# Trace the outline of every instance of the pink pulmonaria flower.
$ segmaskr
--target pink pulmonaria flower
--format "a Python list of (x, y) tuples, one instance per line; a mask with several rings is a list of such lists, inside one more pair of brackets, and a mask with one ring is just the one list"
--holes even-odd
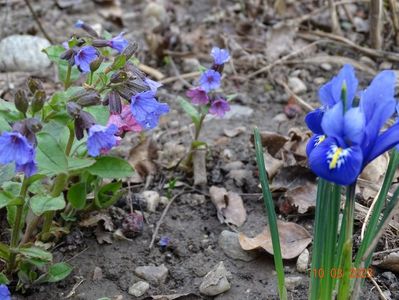
[(223, 99), (218, 99), (213, 101), (209, 110), (209, 114), (210, 113), (217, 116), (222, 117), (224, 116), (226, 112), (230, 110), (230, 107), (227, 101)]
[(196, 105), (205, 105), (209, 103), (209, 99), (207, 94), (205, 90), (200, 87), (196, 87), (198, 88), (189, 89), (191, 90), (187, 91), (186, 95), (191, 98), (191, 102)]
[(137, 122), (134, 118), (132, 114), (130, 109), (130, 105), (123, 105), (121, 114), (113, 113), (110, 116), (107, 123), (107, 126), (113, 124), (118, 128), (117, 135), (121, 135), (126, 132), (134, 131), (135, 132), (139, 132), (143, 129)]

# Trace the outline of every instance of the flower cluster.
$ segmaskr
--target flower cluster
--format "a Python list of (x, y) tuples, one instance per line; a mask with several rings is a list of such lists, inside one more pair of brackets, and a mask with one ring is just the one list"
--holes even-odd
[(221, 117), (223, 117), (226, 112), (230, 110), (229, 104), (225, 99), (218, 95), (215, 95), (214, 91), (220, 87), (223, 68), (225, 63), (229, 61), (230, 56), (227, 50), (214, 47), (211, 51), (211, 55), (214, 59), (212, 67), (204, 72), (202, 74), (199, 80), (200, 86), (189, 90), (186, 95), (191, 99), (191, 101), (194, 105), (209, 106), (209, 113)]
[(305, 121), (314, 134), (307, 145), (307, 152), (310, 167), (318, 176), (332, 182), (342, 185), (348, 185), (354, 183), (365, 166), (377, 157), (399, 143), (399, 122), (381, 133), (382, 128), (390, 117), (395, 113), (396, 101), (394, 97), (395, 79), (395, 72), (386, 70), (380, 73), (375, 77), (368, 88), (358, 94), (360, 99), (356, 99), (358, 82), (353, 67), (346, 64), (335, 78), (321, 87), (319, 91), (319, 97), (323, 106), (311, 112), (306, 117)]
[[(121, 136), (130, 131), (138, 132), (156, 127), (158, 123), (160, 116), (169, 112), (169, 106), (165, 103), (158, 102), (156, 98), (156, 91), (162, 85), (147, 77), (129, 60), (137, 50), (137, 46), (128, 42), (124, 37), (122, 33), (110, 40), (100, 39), (94, 29), (82, 21), (78, 21), (75, 26), (88, 32), (90, 37), (80, 39), (74, 47), (68, 49), (61, 55), (61, 59), (66, 59), (70, 62), (71, 66), (76, 65), (81, 72), (94, 72), (106, 58), (102, 57), (98, 48), (105, 47), (110, 47), (116, 50), (120, 55), (124, 55), (126, 60), (125, 65), (110, 74), (109, 83), (105, 89), (105, 97), (101, 101), (101, 96), (92, 86), (73, 96), (67, 106), (68, 114), (74, 118), (75, 134), (78, 140), (83, 139), (85, 130), (88, 135), (87, 144), (89, 156), (97, 156), (107, 152), (119, 142)], [(94, 117), (82, 108), (88, 106), (101, 104), (109, 106), (110, 116), (106, 126), (96, 124)]]

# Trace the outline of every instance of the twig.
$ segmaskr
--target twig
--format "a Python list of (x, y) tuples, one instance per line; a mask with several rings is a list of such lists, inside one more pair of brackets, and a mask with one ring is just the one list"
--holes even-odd
[(293, 92), (288, 86), (286, 83), (277, 79), (274, 79), (277, 83), (284, 87), (284, 88), (288, 94), (289, 94), (296, 99), (296, 100), (305, 110), (309, 111), (313, 111), (314, 109), (313, 107), (300, 97)]
[(381, 0), (370, 0), (370, 10), (369, 14), (370, 26), (370, 40), (371, 46), (375, 49), (381, 49), (382, 45), (382, 41), (383, 9), (383, 1)]
[(246, 76), (245, 79), (249, 79), (259, 74), (269, 71), (270, 69), (276, 65), (280, 64), (286, 60), (301, 53), (322, 42), (324, 42), (322, 40), (318, 40), (318, 41), (313, 42), (304, 47), (285, 56), (266, 66)]
[(156, 69), (153, 68), (149, 66), (143, 64), (139, 64), (138, 67), (140, 70), (152, 76), (153, 77), (158, 81), (163, 79), (164, 77), (165, 79), (165, 75)]
[(334, 5), (334, 0), (328, 0), (329, 7), (331, 20), (331, 25), (332, 31), (334, 34), (341, 35), (342, 33), (339, 23), (336, 7), (335, 3)]
[(394, 248), (392, 249), (388, 249), (386, 250), (373, 253), (373, 257), (374, 257), (384, 254), (388, 254), (390, 253), (399, 251), (399, 248)]
[(387, 300), (387, 299), (378, 284), (370, 274), (367, 274), (368, 279), (371, 281), (378, 291), (382, 300)]
[(399, 63), (399, 55), (395, 53), (381, 50), (377, 50), (361, 46), (358, 45), (345, 37), (339, 36), (333, 34), (320, 31), (312, 31), (310, 32), (299, 32), (297, 35), (302, 38), (309, 40), (317, 40), (317, 37), (326, 38), (339, 43), (344, 44), (364, 54), (374, 57), (382, 58), (391, 60)]
[(196, 72), (192, 72), (184, 74), (182, 74), (179, 76), (174, 76), (167, 78), (164, 79), (159, 82), (165, 84), (170, 83), (176, 81), (176, 80), (185, 79), (193, 78), (198, 76), (202, 73), (197, 71)]
[(75, 284), (70, 292), (65, 298), (66, 299), (71, 298), (76, 293), (76, 289), (85, 281), (85, 279), (81, 279), (80, 281)]
[(24, 1), (28, 7), (40, 30), (47, 40), (52, 44), (54, 44), (53, 40), (52, 40), (43, 27), (39, 19), (29, 1), (30, 0), (24, 0)]
[(193, 87), (188, 81), (181, 77), (180, 73), (177, 67), (172, 58), (173, 57), (169, 57), (170, 63), (178, 80), (182, 82), (184, 86), (188, 87), (186, 88), (191, 88)]
[(396, 45), (399, 46), (399, 13), (397, 4), (396, 0), (389, 0), (389, 3), (391, 10), (393, 25), (395, 31), (396, 39)]
[(187, 193), (190, 191), (184, 190), (183, 191), (177, 194), (173, 197), (171, 199), (164, 209), (159, 220), (158, 221), (156, 227), (152, 236), (151, 243), (150, 241), (149, 249), (152, 249), (154, 243), (160, 227), (172, 203), (178, 198), (182, 195)]

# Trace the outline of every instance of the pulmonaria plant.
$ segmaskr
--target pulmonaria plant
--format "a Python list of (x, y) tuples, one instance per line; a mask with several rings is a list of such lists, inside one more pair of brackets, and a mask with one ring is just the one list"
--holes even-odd
[(192, 158), (192, 151), (199, 145), (204, 144), (198, 141), (203, 122), (208, 113), (222, 118), (230, 109), (229, 103), (223, 95), (219, 91), (221, 86), (222, 74), (225, 64), (230, 60), (230, 56), (227, 50), (213, 47), (211, 51), (211, 55), (213, 58), (213, 64), (210, 69), (206, 69), (201, 75), (199, 79), (199, 86), (189, 89), (186, 94), (191, 99), (191, 104), (182, 98), (180, 103), (185, 112), (190, 115), (195, 127), (194, 141), (192, 144), (189, 157), (186, 163), (186, 167), (190, 167)]
[[(6, 208), (11, 232), (9, 245), (0, 242), (0, 294), (7, 298), (8, 289), (5, 285), (15, 280), (17, 289), (23, 290), (34, 284), (61, 280), (73, 270), (67, 263), (51, 264), (53, 255), (34, 241), (46, 242), (55, 238), (68, 227), (61, 224), (76, 220), (78, 212), (108, 208), (121, 197), (122, 178), (131, 176), (133, 171), (129, 163), (121, 158), (110, 155), (112, 148), (118, 145), (128, 132), (141, 132), (155, 128), (158, 124), (160, 117), (169, 111), (169, 106), (157, 100), (156, 93), (161, 84), (149, 78), (136, 66), (134, 55), (137, 50), (137, 45), (126, 40), (123, 33), (113, 37), (108, 34), (102, 37), (89, 25), (79, 20), (75, 26), (79, 32), (61, 45), (52, 46), (43, 50), (58, 67), (58, 77), (64, 84), (64, 90), (48, 95), (40, 81), (30, 78), (26, 88), (16, 91), (14, 104), (0, 99), (0, 187), (0, 209)], [(87, 197), (89, 193), (95, 198)]]

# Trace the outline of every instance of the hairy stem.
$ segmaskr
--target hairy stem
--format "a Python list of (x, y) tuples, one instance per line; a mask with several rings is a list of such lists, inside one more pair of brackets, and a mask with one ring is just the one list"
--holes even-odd
[(204, 119), (205, 119), (206, 115), (205, 113), (202, 113), (199, 121), (198, 124), (195, 124), (195, 131), (194, 140), (192, 144), (191, 145), (187, 160), (185, 161), (184, 165), (189, 169), (193, 168), (192, 167), (193, 157), (193, 151), (195, 150), (195, 146), (194, 142), (198, 140), (202, 127)]
[(71, 79), (71, 75), (72, 67), (69, 63), (68, 65), (66, 77), (64, 84), (64, 90), (66, 90), (70, 87), (71, 83), (70, 81)]

